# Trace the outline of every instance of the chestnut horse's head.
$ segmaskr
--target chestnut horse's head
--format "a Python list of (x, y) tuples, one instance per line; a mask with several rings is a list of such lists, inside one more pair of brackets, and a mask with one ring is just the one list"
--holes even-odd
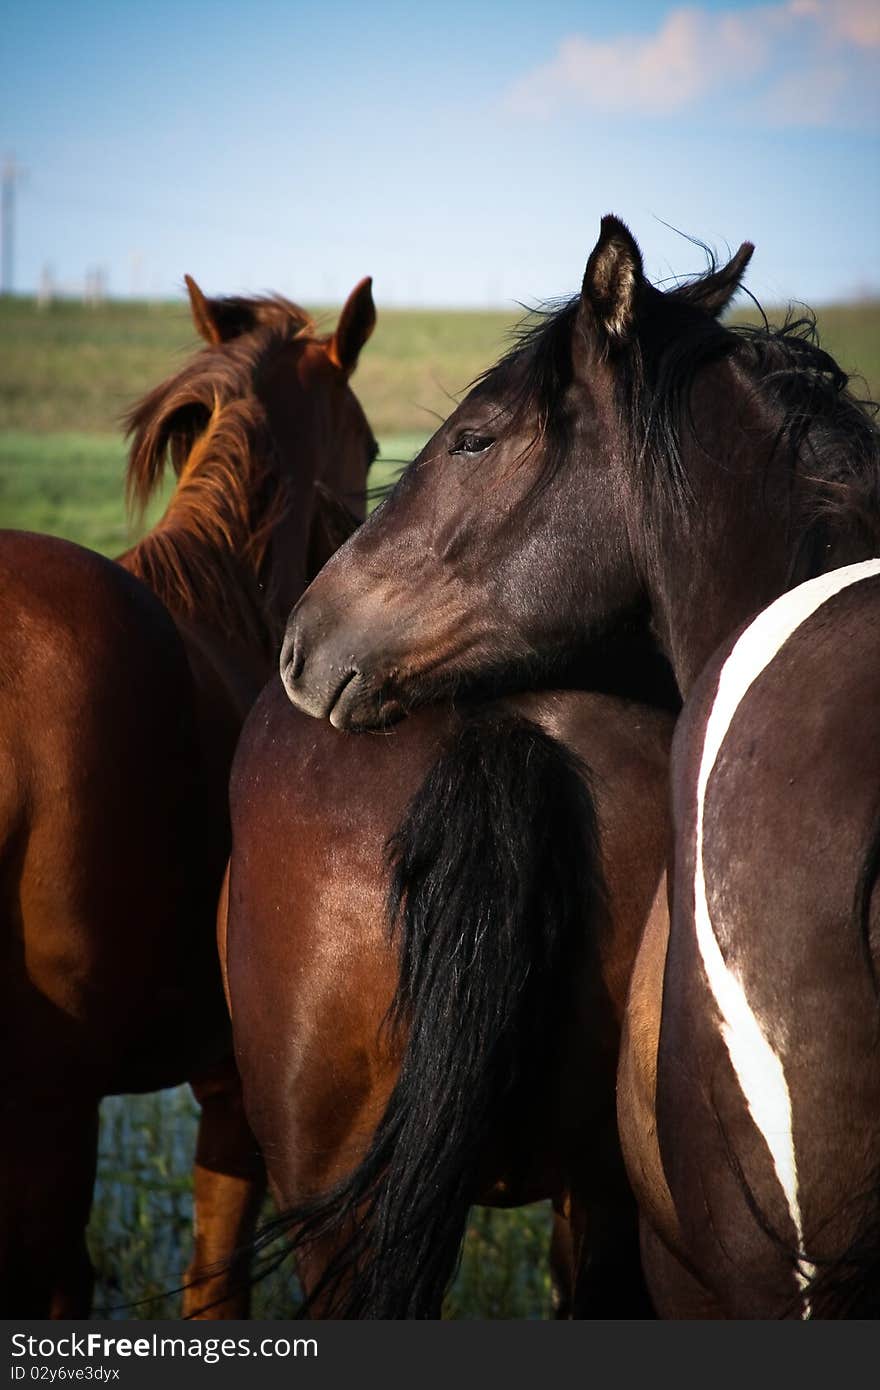
[(714, 320), (736, 288), (751, 249), (745, 246), (728, 266), (665, 295), (646, 282), (637, 245), (621, 221), (607, 216), (586, 268), (580, 295), (521, 336), (511, 351), (481, 378), (404, 474), (393, 493), (330, 562), (290, 615), (280, 669), (289, 698), (299, 709), (344, 728), (375, 727), (417, 703), (475, 681), (509, 686), (552, 678), (555, 663), (570, 658), (574, 642), (590, 640), (645, 606), (646, 537), (635, 500), (634, 464), (649, 470), (650, 460), (638, 459), (642, 381), (653, 369), (656, 347), (685, 332), (707, 335), (716, 354), (725, 335)]
[(359, 282), (345, 304), (334, 332), (322, 336), (308, 313), (281, 296), (209, 298), (186, 276), (194, 322), (206, 345), (181, 371), (150, 393), (128, 416), (133, 439), (128, 477), (129, 500), (143, 509), (170, 463), (179, 479), (164, 519), (125, 559), (175, 612), (198, 613), (211, 624), (242, 636), (247, 612), (256, 613), (256, 624), (274, 647), (288, 611), (312, 575), (309, 558), (326, 550), (327, 506), (339, 507), (355, 521), (365, 516), (367, 473), (378, 447), (349, 381), (376, 320), (369, 278)]
[(335, 332), (325, 336), (318, 335), (309, 313), (280, 296), (257, 298), (231, 297), (209, 299), (190, 276), (185, 276), (194, 322), (209, 348), (251, 360), (253, 367), (251, 388), (278, 443), (279, 462), (289, 464), (298, 452), (314, 455), (318, 465), (317, 479), (363, 521), (365, 514), (365, 459), (371, 463), (376, 448), (362, 409), (349, 384), (363, 346), (374, 330), (376, 319), (369, 276), (358, 283), (344, 305)]

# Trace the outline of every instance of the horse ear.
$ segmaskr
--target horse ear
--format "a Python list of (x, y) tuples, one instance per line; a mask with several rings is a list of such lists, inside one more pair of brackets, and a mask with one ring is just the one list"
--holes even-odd
[(376, 321), (376, 312), (372, 296), (372, 277), (365, 277), (352, 291), (342, 310), (336, 330), (328, 347), (328, 352), (332, 361), (348, 375), (354, 371), (361, 350), (373, 331)]
[(614, 215), (606, 215), (602, 219), (599, 239), (588, 261), (582, 285), (581, 304), (612, 341), (624, 342), (629, 337), (634, 323), (639, 292), (644, 280), (643, 264), (639, 247), (626, 225)]
[(211, 299), (205, 296), (200, 288), (191, 276), (185, 275), (185, 282), (189, 296), (194, 323), (199, 334), (212, 346), (217, 346), (253, 329), (257, 321), (253, 308), (245, 299), (233, 298)]
[(671, 293), (675, 297), (686, 301), (714, 316), (718, 315), (724, 311), (739, 288), (742, 278), (754, 251), (754, 244), (745, 241), (727, 264), (697, 279), (676, 287)]
[(205, 296), (193, 278), (185, 274), (185, 282), (189, 297), (193, 319), (197, 332), (210, 344), (218, 346), (223, 339), (213, 309), (213, 305)]

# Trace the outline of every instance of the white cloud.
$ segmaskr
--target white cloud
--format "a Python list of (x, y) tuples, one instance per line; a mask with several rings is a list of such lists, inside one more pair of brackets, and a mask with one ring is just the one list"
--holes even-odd
[(608, 40), (573, 34), (562, 41), (554, 58), (521, 77), (507, 92), (506, 106), (521, 115), (548, 116), (572, 104), (597, 111), (664, 116), (693, 107), (711, 96), (740, 102), (766, 119), (787, 124), (864, 123), (880, 116), (876, 93), (880, 86), (880, 0), (788, 0), (784, 3), (737, 11), (711, 12), (695, 7), (672, 8), (656, 31), (646, 35), (623, 34)]
[(876, 0), (821, 0), (792, 0), (792, 9), (796, 13), (802, 10), (814, 17), (820, 25), (826, 28), (830, 37), (864, 49), (880, 48), (880, 5)]

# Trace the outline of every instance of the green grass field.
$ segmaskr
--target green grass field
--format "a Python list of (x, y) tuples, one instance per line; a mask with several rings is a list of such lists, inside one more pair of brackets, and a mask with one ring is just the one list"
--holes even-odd
[[(119, 553), (131, 539), (121, 497), (126, 454), (121, 421), (132, 403), (180, 365), (198, 345), (185, 304), (108, 303), (95, 309), (63, 301), (41, 309), (33, 300), (0, 300), (0, 524), (71, 537), (108, 555)], [(391, 311), (381, 314), (374, 337), (365, 349), (353, 383), (383, 450), (370, 483), (385, 484), (419, 450), (439, 417), (449, 413), (451, 395), (459, 391), (498, 354), (515, 315)], [(320, 322), (332, 328), (337, 313), (315, 310)]]
[[(131, 540), (121, 494), (126, 452), (120, 424), (128, 406), (177, 367), (197, 345), (186, 305), (115, 302), (92, 308), (64, 301), (40, 309), (33, 300), (0, 299), (0, 524), (68, 536), (112, 556)], [(364, 351), (353, 384), (383, 449), (371, 481), (386, 482), (418, 449), (469, 382), (499, 354), (519, 313), (380, 310), (377, 330)], [(870, 395), (880, 398), (880, 304), (869, 303), (823, 309), (819, 317), (822, 341), (849, 369), (863, 374)], [(335, 321), (335, 311), (314, 311), (329, 329)]]
[[(174, 369), (196, 345), (186, 305), (111, 303), (95, 309), (65, 302), (41, 310), (30, 300), (0, 300), (0, 525), (60, 534), (111, 555), (124, 549), (130, 538), (121, 494), (126, 453), (119, 422), (127, 406)], [(97, 1270), (96, 1313), (105, 1316), (174, 1316), (177, 1304), (160, 1294), (177, 1285), (189, 1254), (189, 1171), (194, 1144), (195, 1106), (186, 1088), (154, 1096), (112, 1099), (103, 1106), (98, 1184), (89, 1240)], [(417, 450), (469, 381), (497, 356), (518, 314), (380, 310), (377, 331), (364, 352), (353, 383), (383, 450), (370, 481), (386, 482)], [(447, 1301), (450, 1317), (545, 1317), (550, 1309), (546, 1260), (550, 1212), (542, 1206), (515, 1212), (476, 1211), (469, 1227), (460, 1273)], [(823, 343), (850, 370), (862, 373), (871, 396), (880, 398), (880, 303), (825, 308), (818, 317)], [(297, 1295), (288, 1274), (279, 1271), (257, 1290), (254, 1310), (263, 1317), (290, 1316)], [(336, 321), (331, 313), (322, 316), (328, 327)]]

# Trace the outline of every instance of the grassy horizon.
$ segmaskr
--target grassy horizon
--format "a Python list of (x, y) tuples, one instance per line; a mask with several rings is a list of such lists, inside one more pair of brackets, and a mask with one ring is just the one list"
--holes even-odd
[[(72, 301), (55, 301), (42, 308), (33, 298), (0, 298), (0, 431), (14, 429), (38, 433), (66, 432), (121, 435), (125, 414), (139, 398), (176, 370), (202, 345), (192, 326), (188, 303), (109, 301), (93, 307)], [(431, 434), (437, 420), (449, 414), (452, 400), (498, 355), (521, 313), (382, 309), (379, 305), (376, 331), (363, 350), (352, 383), (376, 435)], [(333, 330), (339, 310), (311, 307), (323, 332)]]
[[(64, 536), (113, 556), (132, 541), (123, 501), (126, 449), (122, 421), (131, 404), (181, 366), (198, 345), (186, 302), (109, 301), (94, 307), (61, 299), (41, 308), (33, 298), (0, 297), (0, 526), (26, 528)], [(383, 450), (370, 483), (386, 483), (415, 454), (472, 379), (498, 358), (522, 313), (497, 311), (383, 309), (379, 304), (377, 330), (364, 349), (352, 383)], [(862, 374), (868, 394), (880, 398), (880, 300), (824, 307), (818, 313), (821, 340), (847, 370)], [(327, 330), (335, 324), (339, 311), (320, 307), (312, 310)], [(147, 517), (152, 523), (167, 498), (167, 488)], [(740, 311), (734, 320), (754, 319), (754, 313)]]
[[(125, 414), (140, 397), (173, 372), (200, 346), (185, 302), (109, 301), (94, 307), (60, 299), (42, 308), (33, 298), (0, 297), (0, 432), (14, 429), (37, 433), (69, 432), (121, 436)], [(470, 310), (384, 309), (379, 304), (376, 332), (363, 350), (352, 384), (377, 435), (430, 434), (471, 381), (498, 357), (524, 313), (520, 310)], [(880, 395), (880, 298), (820, 307), (816, 312), (822, 343), (850, 371), (863, 375), (874, 398)], [(338, 309), (312, 308), (323, 330), (335, 326)], [(755, 321), (757, 312), (744, 305), (732, 317), (732, 321)], [(767, 315), (776, 322), (785, 310), (771, 306)]]

